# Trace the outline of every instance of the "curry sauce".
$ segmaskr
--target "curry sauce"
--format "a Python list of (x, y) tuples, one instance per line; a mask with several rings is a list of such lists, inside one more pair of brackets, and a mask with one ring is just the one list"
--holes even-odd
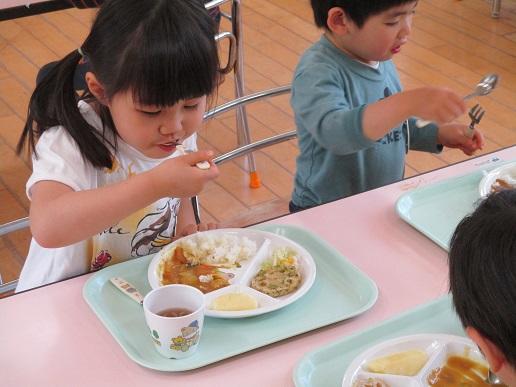
[(434, 369), (427, 377), (427, 381), (430, 386), (451, 387), (464, 386), (473, 387), (490, 386), (485, 380), (488, 372), (487, 366), (470, 358), (456, 355), (450, 355), (443, 367)]
[(217, 267), (204, 264), (198, 264), (194, 265), (190, 264), (184, 255), (182, 247), (176, 247), (173, 256), (169, 259), (164, 260), (160, 267), (161, 273), (161, 285), (178, 284), (183, 284), (195, 287), (205, 293), (228, 286), (230, 275), (219, 270)]

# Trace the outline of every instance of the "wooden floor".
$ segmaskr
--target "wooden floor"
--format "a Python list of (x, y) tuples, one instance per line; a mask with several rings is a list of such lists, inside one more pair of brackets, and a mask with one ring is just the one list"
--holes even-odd
[[(515, 109), (516, 105), (516, 2), (503, 0), (502, 18), (496, 20), (489, 17), (490, 2), (483, 0), (420, 0), (415, 18), (411, 41), (395, 59), (405, 89), (426, 85), (445, 85), (462, 94), (467, 94), (482, 76), (489, 72), (496, 72), (503, 77), (499, 90), (480, 101), (487, 112), (481, 126), (487, 138), (484, 153), (516, 143)], [(25, 195), (25, 183), (30, 173), (30, 162), (15, 156), (14, 149), (26, 115), (28, 99), (34, 87), (36, 73), (41, 66), (79, 47), (88, 30), (92, 11), (73, 9), (31, 17), (0, 22), (0, 224), (28, 215), (29, 203)], [(307, 0), (243, 0), (246, 90), (252, 92), (290, 83), (292, 73), (300, 55), (321, 33), (314, 28)], [(294, 140), (254, 154), (263, 186), (257, 189), (248, 189), (248, 177), (243, 159), (223, 165), (220, 178), (201, 194), (203, 220), (220, 222), (224, 225), (243, 226), (286, 213), (291, 190), (297, 150)], [(247, 110), (254, 140), (295, 129), (287, 95), (249, 106)], [(5, 282), (17, 278), (24, 261), (29, 241), (28, 232), (17, 232), (0, 239), (0, 272)], [(236, 147), (235, 113), (229, 113), (207, 123), (201, 132), (200, 146), (222, 153)], [(412, 152), (408, 156), (406, 170), (409, 176), (447, 165), (467, 158), (457, 151), (447, 149), (440, 155)], [(234, 97), (232, 77), (228, 77), (219, 90), (217, 104)]]

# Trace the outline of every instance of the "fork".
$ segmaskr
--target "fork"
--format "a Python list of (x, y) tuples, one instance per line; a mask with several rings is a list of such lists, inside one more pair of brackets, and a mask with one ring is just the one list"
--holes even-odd
[(477, 104), (471, 108), (468, 113), (469, 116), (471, 120), (471, 122), (469, 126), (468, 131), (466, 135), (469, 137), (472, 137), (474, 132), (474, 126), (480, 122), (483, 117), (485, 113), (485, 110), (478, 104)]

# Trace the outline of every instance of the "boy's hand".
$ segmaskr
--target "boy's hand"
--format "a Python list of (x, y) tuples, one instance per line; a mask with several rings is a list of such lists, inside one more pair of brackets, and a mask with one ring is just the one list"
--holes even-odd
[(467, 108), (463, 98), (451, 90), (441, 87), (422, 87), (416, 89), (410, 90), (406, 92), (413, 107), (412, 114), (422, 119), (436, 122), (438, 124), (444, 124), (452, 121), (466, 112)]
[(177, 233), (176, 238), (174, 238), (174, 240), (185, 236), (193, 234), (199, 231), (213, 230), (219, 228), (219, 225), (215, 223), (201, 223), (197, 225), (193, 224), (190, 224), (186, 226), (181, 230)]
[[(219, 171), (217, 167), (212, 161), (213, 153), (210, 151), (197, 151), (186, 155), (168, 159), (147, 173), (149, 174), (149, 183), (159, 197), (174, 197), (181, 198), (194, 196), (201, 192), (206, 183), (218, 177)], [(207, 160), (210, 164), (210, 168), (206, 169), (199, 169), (196, 164)]]
[(468, 136), (469, 129), (467, 125), (451, 123), (453, 124), (445, 124), (439, 127), (438, 134), (438, 142), (444, 146), (451, 148), (457, 148), (463, 151), (466, 155), (471, 156), (478, 150), (483, 148), (484, 144), (484, 139), (483, 135), (479, 130), (475, 129), (471, 137)]

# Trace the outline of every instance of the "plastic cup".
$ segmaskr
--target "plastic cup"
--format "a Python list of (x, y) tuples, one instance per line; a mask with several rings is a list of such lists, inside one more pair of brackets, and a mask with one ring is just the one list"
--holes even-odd
[(198, 346), (203, 328), (205, 303), (204, 294), (196, 288), (187, 285), (173, 284), (154, 289), (145, 296), (143, 305), (146, 322), (156, 349), (164, 357), (176, 359), (186, 358), (194, 354)]

